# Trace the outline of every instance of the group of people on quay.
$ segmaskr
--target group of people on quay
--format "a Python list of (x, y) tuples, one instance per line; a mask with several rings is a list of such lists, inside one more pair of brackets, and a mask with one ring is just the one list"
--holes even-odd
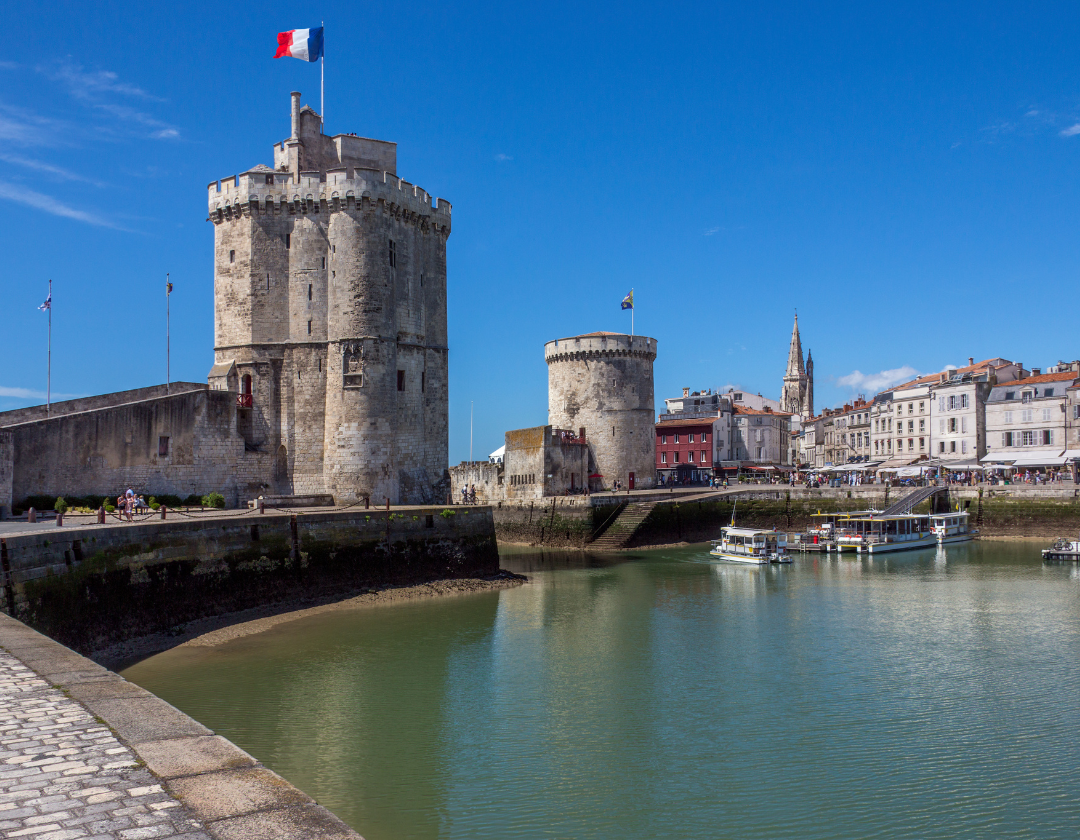
[(116, 510), (118, 517), (132, 523), (134, 514), (141, 514), (149, 511), (149, 506), (144, 498), (141, 494), (137, 494), (129, 487), (125, 493), (117, 497), (116, 504)]

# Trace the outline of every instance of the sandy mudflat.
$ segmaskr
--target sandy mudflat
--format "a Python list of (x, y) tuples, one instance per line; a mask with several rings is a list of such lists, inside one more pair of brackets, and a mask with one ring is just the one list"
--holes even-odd
[(179, 647), (212, 647), (246, 636), (266, 631), (283, 623), (325, 613), (388, 605), (413, 601), (419, 599), (493, 591), (521, 585), (527, 579), (522, 576), (508, 576), (488, 579), (457, 579), (439, 580), (408, 587), (391, 587), (366, 593), (341, 601), (305, 608), (230, 625), (203, 634), (182, 643)]
[(90, 655), (96, 662), (114, 670), (120, 670), (154, 654), (176, 647), (210, 647), (267, 630), (286, 622), (331, 611), (357, 609), (413, 602), (419, 599), (479, 593), (510, 588), (526, 582), (527, 577), (504, 571), (489, 578), (443, 579), (410, 586), (381, 588), (339, 601), (324, 602), (305, 607), (302, 602), (279, 603), (191, 621), (166, 633), (153, 633), (95, 650)]

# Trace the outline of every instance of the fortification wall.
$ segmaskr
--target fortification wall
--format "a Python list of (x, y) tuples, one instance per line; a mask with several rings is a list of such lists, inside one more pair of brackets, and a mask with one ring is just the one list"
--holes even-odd
[[(13, 460), (11, 496), (15, 502), (31, 495), (115, 495), (130, 487), (147, 495), (223, 492), (229, 505), (257, 495), (269, 474), (270, 459), (266, 453), (246, 452), (243, 437), (237, 432), (235, 394), (203, 389), (9, 426)], [(168, 439), (162, 455), (162, 437)]]
[(627, 485), (630, 473), (634, 474), (635, 488), (655, 487), (655, 458), (653, 366), (657, 349), (656, 340), (650, 337), (615, 334), (597, 334), (561, 339), (544, 344), (549, 373), (549, 424), (564, 429), (585, 428), (592, 460), (591, 468), (603, 475), (603, 485), (608, 488), (617, 480)]
[(169, 385), (159, 385), (57, 402), (53, 402), (50, 407), (42, 405), (0, 412), (0, 428), (21, 423), (136, 402), (152, 398), (191, 391), (207, 390), (207, 383), (174, 382)]
[(13, 501), (13, 476), (14, 468), (13, 459), (14, 453), (13, 436), (10, 431), (0, 430), (0, 519), (10, 515)]
[(486, 576), (498, 573), (498, 556), (490, 508), (437, 508), (388, 511), (363, 510), (287, 515), (254, 514), (216, 519), (151, 521), (108, 528), (66, 529), (7, 537), (2, 542), (4, 582), (0, 608), (63, 643), (87, 653), (129, 638), (169, 630), (187, 621), (300, 598), (340, 599), (365, 588), (390, 584), (411, 584), (433, 579)]

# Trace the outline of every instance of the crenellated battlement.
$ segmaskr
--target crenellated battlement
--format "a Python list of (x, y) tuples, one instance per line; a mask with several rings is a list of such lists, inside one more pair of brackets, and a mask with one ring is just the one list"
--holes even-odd
[(354, 169), (350, 178), (346, 168), (328, 171), (324, 180), (320, 172), (301, 172), (297, 180), (288, 172), (275, 172), (264, 165), (235, 176), (210, 183), (208, 187), (208, 207), (211, 220), (218, 222), (237, 217), (246, 212), (277, 213), (303, 213), (314, 203), (325, 203), (332, 208), (336, 201), (340, 205), (371, 203), (375, 205), (381, 203), (393, 213), (403, 212), (421, 219), (427, 219), (438, 228), (449, 228), (452, 205), (447, 200), (434, 197), (421, 188), (385, 171)]
[(545, 343), (545, 360), (549, 365), (555, 362), (607, 357), (611, 358), (626, 357), (640, 358), (652, 361), (656, 356), (656, 340), (650, 337), (611, 333), (597, 333), (588, 335), (560, 339)]

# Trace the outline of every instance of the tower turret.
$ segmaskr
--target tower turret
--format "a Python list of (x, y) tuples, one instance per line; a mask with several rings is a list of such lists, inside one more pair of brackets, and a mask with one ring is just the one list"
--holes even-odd
[(781, 404), (782, 410), (806, 417), (811, 415), (807, 412), (807, 402), (809, 378), (803, 359), (797, 314), (796, 312), (789, 351), (787, 366), (783, 379), (783, 383), (781, 395)]

